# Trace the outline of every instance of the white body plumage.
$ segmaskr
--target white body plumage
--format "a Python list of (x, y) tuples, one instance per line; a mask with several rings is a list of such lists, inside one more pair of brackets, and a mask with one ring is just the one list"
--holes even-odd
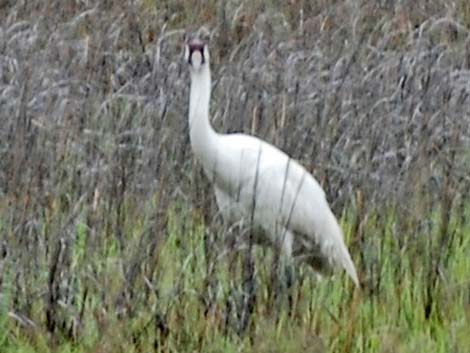
[(241, 222), (252, 227), (257, 242), (281, 247), (284, 254), (307, 262), (320, 274), (330, 274), (335, 266), (344, 268), (356, 285), (359, 283), (355, 268), (344, 242), (341, 229), (326, 200), (324, 192), (316, 180), (299, 164), (279, 149), (255, 137), (242, 134), (219, 134), (214, 131), (209, 122), (209, 105), (211, 90), (211, 83), (208, 46), (198, 38), (189, 42), (186, 47), (186, 59), (189, 63), (191, 79), (189, 116), (191, 145), (194, 153), (202, 164), (205, 173), (214, 185), (217, 202), (224, 219), (230, 223)]

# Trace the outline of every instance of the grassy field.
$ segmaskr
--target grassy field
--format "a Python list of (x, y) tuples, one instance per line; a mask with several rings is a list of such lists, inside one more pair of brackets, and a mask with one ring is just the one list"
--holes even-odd
[[(113, 0), (97, 2), (48, 0), (40, 2), (0, 0), (0, 352), (88, 352), (92, 353), (137, 352), (441, 352), (466, 353), (470, 344), (470, 6), (466, 0), (439, 1), (263, 1)], [(307, 266), (286, 263), (268, 249), (245, 250), (238, 229), (227, 229), (220, 220), (211, 187), (191, 153), (187, 126), (189, 77), (182, 55), (184, 32), (205, 25), (211, 30), (214, 86), (211, 113), (214, 126), (221, 132), (246, 131), (277, 145), (305, 165), (321, 183), (339, 220), (364, 287), (359, 292), (342, 272), (320, 281)]]
[[(357, 254), (356, 260), (367, 283), (363, 293), (355, 292), (349, 279), (342, 275), (329, 280), (316, 281), (309, 268), (296, 268), (294, 285), (286, 286), (270, 252), (256, 251), (254, 302), (248, 321), (243, 328), (244, 299), (243, 272), (240, 260), (230, 255), (232, 251), (219, 241), (211, 242), (211, 248), (204, 247), (210, 235), (200, 217), (183, 208), (171, 209), (164, 239), (153, 254), (151, 233), (144, 226), (155, 209), (149, 205), (148, 209), (125, 224), (125, 249), (121, 248), (114, 234), (99, 233), (91, 235), (81, 220), (70, 227), (70, 244), (54, 247), (48, 257), (40, 248), (22, 255), (25, 268), (14, 267), (13, 252), (2, 261), (2, 313), (0, 342), (3, 352), (165, 352), (169, 351), (184, 352), (313, 352), (336, 351), (361, 352), (411, 352), (423, 349), (430, 352), (465, 352), (469, 344), (468, 323), (470, 316), (469, 250), (470, 246), (468, 212), (458, 219), (452, 219), (447, 232), (452, 235), (452, 244), (444, 248), (432, 238), (440, 239), (440, 218), (436, 215), (429, 230), (415, 235), (399, 232), (393, 211), (380, 221), (379, 216), (371, 216), (363, 226), (367, 238), (361, 246), (364, 250), (362, 261)], [(347, 237), (352, 243), (354, 217), (346, 214), (342, 223)], [(42, 225), (48, 228), (65, 216), (59, 211)], [(400, 245), (400, 237), (406, 237)]]

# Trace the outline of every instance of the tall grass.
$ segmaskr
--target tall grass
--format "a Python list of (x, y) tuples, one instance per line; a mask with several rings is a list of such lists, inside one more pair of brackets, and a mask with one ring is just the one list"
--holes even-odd
[[(444, 1), (384, 2), (296, 1), (288, 2), (233, 1), (201, 3), (190, 1), (119, 1), (87, 2), (50, 0), (41, 2), (0, 1), (0, 352), (170, 352), (183, 351), (226, 352), (329, 351), (354, 352), (466, 352), (470, 302), (469, 221), (470, 164), (469, 71), (469, 19), (466, 1), (456, 1), (453, 6)], [(183, 32), (204, 23), (211, 28), (214, 87), (211, 111), (213, 123), (220, 132), (247, 131), (279, 146), (307, 167), (322, 184), (341, 223), (365, 288), (356, 292), (343, 274), (320, 281), (302, 264), (278, 263), (278, 257), (267, 249), (253, 249), (253, 285), (246, 294), (246, 252), (238, 229), (227, 229), (218, 215), (210, 186), (191, 154), (187, 133), (188, 73), (182, 59)]]
[[(242, 259), (231, 256), (235, 250), (219, 239), (215, 240), (216, 256), (209, 257), (204, 246), (207, 228), (199, 216), (183, 206), (168, 210), (167, 235), (159, 250), (153, 272), (147, 273), (151, 263), (147, 248), (140, 252), (138, 261), (133, 251), (120, 251), (118, 244), (103, 244), (92, 253), (80, 239), (83, 225), (79, 224), (72, 230), (76, 239), (70, 250), (70, 262), (59, 264), (55, 304), (48, 299), (50, 282), (45, 279), (52, 266), (41, 256), (35, 270), (38, 277), (29, 281), (31, 307), (27, 315), (16, 306), (15, 301), (28, 299), (20, 294), (15, 274), (20, 272), (5, 261), (2, 294), (2, 351), (25, 350), (29, 345), (35, 352), (63, 351), (70, 347), (75, 351), (162, 351), (229, 351), (260, 352), (302, 351), (306, 349), (359, 352), (413, 351), (420, 348), (435, 352), (465, 352), (468, 342), (467, 327), (470, 311), (468, 274), (470, 265), (467, 254), (470, 249), (469, 226), (454, 218), (449, 230), (454, 233), (455, 242), (445, 263), (440, 264), (438, 279), (432, 286), (433, 306), (431, 314), (427, 314), (427, 289), (430, 284), (428, 272), (433, 265), (425, 257), (434, 251), (429, 237), (437, 237), (440, 230), (438, 213), (433, 216), (430, 233), (412, 234), (397, 233), (395, 213), (389, 211), (370, 217), (364, 226), (366, 233), (364, 262), (357, 261), (368, 282), (364, 292), (354, 292), (352, 283), (341, 273), (332, 280), (317, 280), (308, 267), (297, 266), (294, 284), (289, 287), (273, 287), (272, 276), (274, 258), (272, 253), (256, 249), (256, 266), (255, 307), (248, 327), (242, 336), (238, 333), (242, 295), (242, 266), (237, 265)], [(134, 218), (134, 227), (127, 232), (126, 243), (133, 249), (137, 249), (144, 236), (138, 224), (145, 223), (146, 213)], [(345, 215), (341, 221), (347, 238), (351, 244), (354, 215)], [(55, 327), (47, 324), (48, 310), (53, 310)], [(406, 244), (398, 245), (398, 237), (406, 237)], [(129, 271), (135, 271), (134, 278), (129, 278)]]

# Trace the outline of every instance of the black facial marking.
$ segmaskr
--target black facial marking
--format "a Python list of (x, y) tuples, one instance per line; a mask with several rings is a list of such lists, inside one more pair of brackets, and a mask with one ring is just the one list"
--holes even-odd
[(205, 62), (204, 51), (204, 44), (201, 42), (197, 41), (193, 41), (189, 43), (188, 42), (189, 54), (189, 64), (192, 65), (192, 56), (194, 52), (199, 51), (201, 55), (202, 59), (202, 64), (206, 63)]

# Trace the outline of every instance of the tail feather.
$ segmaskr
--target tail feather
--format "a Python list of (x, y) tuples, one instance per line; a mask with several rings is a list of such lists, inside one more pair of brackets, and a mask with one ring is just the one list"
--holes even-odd
[(360, 287), (358, 276), (353, 262), (348, 251), (344, 245), (344, 250), (342, 255), (341, 256), (341, 264), (344, 269), (346, 272), (351, 278), (357, 287)]
[(331, 211), (330, 216), (328, 223), (328, 234), (332, 243), (329, 243), (333, 246), (331, 254), (333, 262), (340, 267), (342, 267), (353, 281), (357, 287), (360, 287), (360, 283), (358, 277), (356, 269), (345, 243), (343, 233), (335, 217)]

